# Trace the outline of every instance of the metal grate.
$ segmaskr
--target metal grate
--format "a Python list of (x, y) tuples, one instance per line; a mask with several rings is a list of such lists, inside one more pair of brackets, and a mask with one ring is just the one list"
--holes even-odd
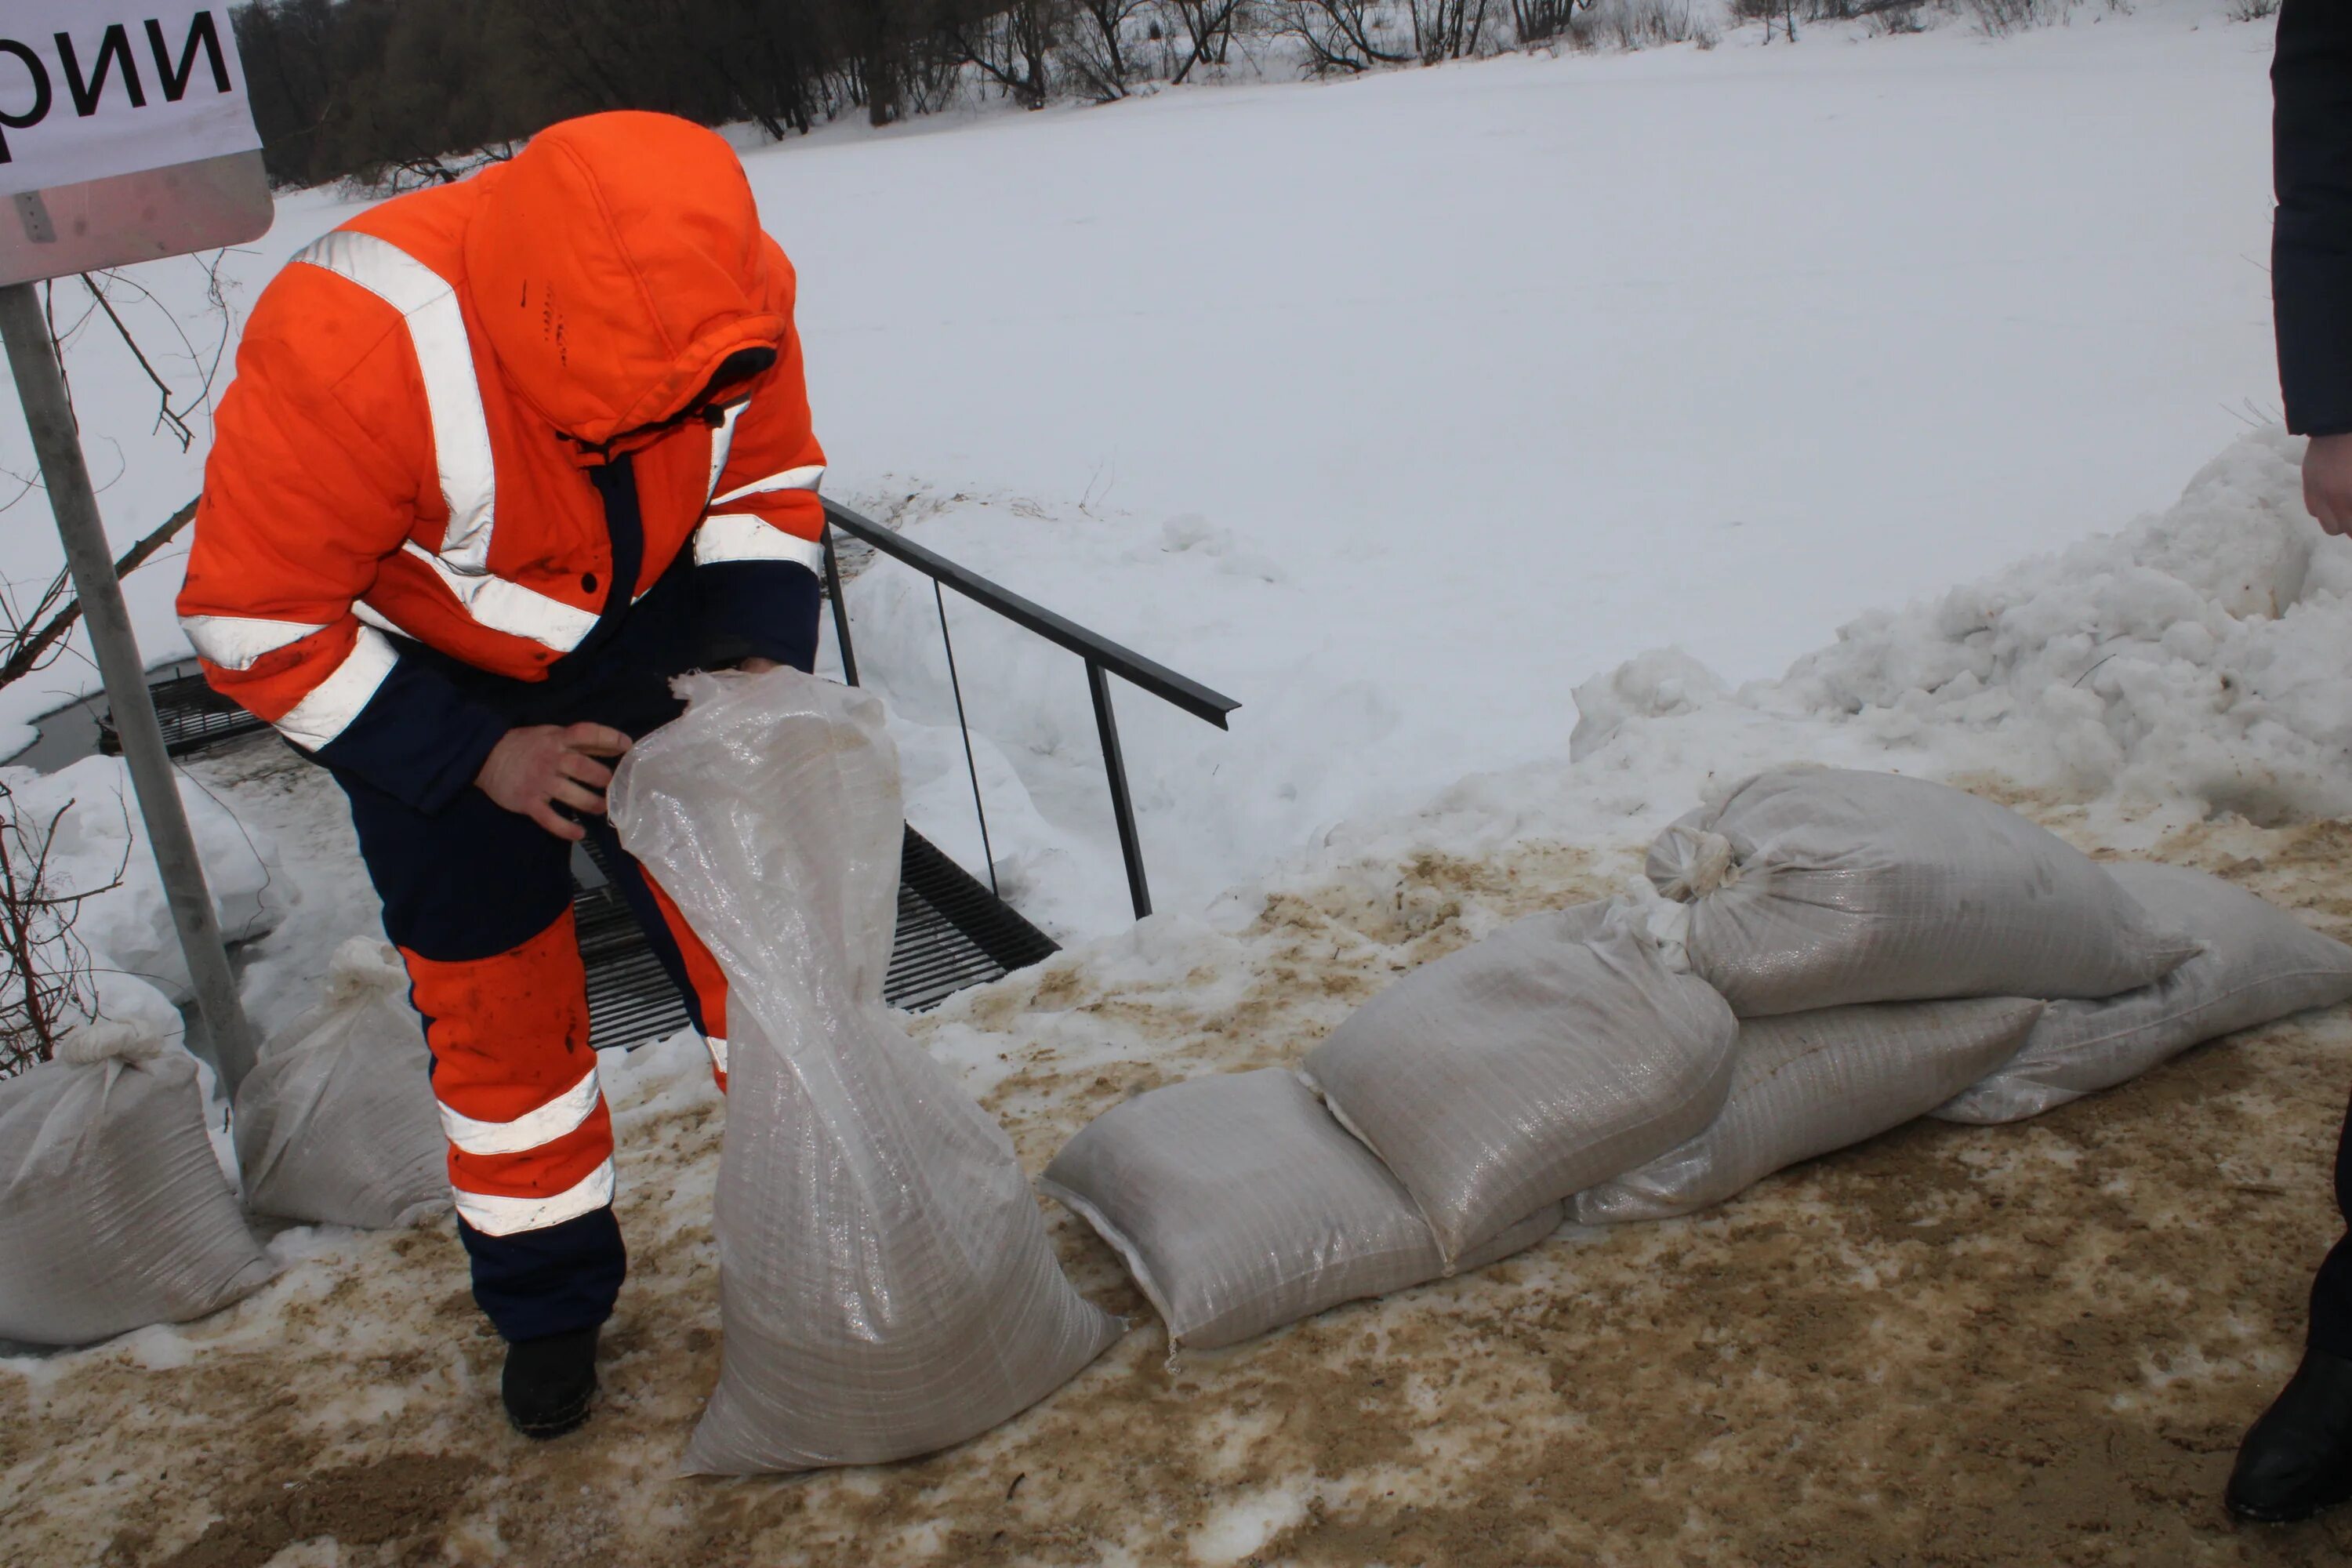
[[(905, 832), (895, 942), (884, 996), (892, 1006), (921, 1012), (961, 990), (1041, 961), (1057, 950), (1055, 943), (910, 826)], [(593, 849), (588, 866), (576, 866), (575, 921), (587, 982), (593, 1047), (632, 1046), (665, 1037), (688, 1026), (688, 1009)]]
[[(212, 689), (201, 674), (163, 679), (151, 684), (150, 690), (169, 755), (182, 755), (268, 728), (266, 722)], [(103, 754), (121, 755), (121, 743), (110, 709), (99, 720), (98, 747)]]
[(1057, 945), (909, 826), (905, 834), (895, 943), (885, 987), (886, 1001), (911, 1011), (921, 1011), (961, 990), (1037, 963), (1057, 951)]
[(662, 966), (617, 888), (602, 879), (600, 868), (594, 886), (579, 885), (584, 879), (576, 876), (573, 903), (576, 936), (586, 975), (592, 1047), (599, 1049), (663, 1038), (689, 1025), (685, 1002)]

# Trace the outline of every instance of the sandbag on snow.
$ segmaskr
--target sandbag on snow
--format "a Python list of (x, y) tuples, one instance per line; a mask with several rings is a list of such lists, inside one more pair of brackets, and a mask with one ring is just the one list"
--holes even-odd
[(2105, 868), (2157, 919), (2180, 927), (2204, 949), (2151, 985), (2102, 1001), (2053, 1002), (2014, 1058), (1987, 1079), (1931, 1113), (1943, 1120), (1978, 1124), (2024, 1119), (2134, 1078), (2194, 1045), (2312, 1007), (2331, 1005), (2352, 996), (2352, 949), (2306, 928), (2292, 915), (2226, 882), (2194, 868), (2149, 862), (2116, 862)]
[(1646, 871), (1662, 894), (1690, 904), (1686, 946), (1692, 967), (1718, 989), (1743, 1018), (1864, 1003), (1977, 996), (2103, 997), (2149, 984), (2194, 953), (2197, 944), (2153, 919), (2091, 859), (2016, 813), (1956, 789), (1896, 774), (1842, 770), (1790, 770), (1762, 773), (1666, 828), (1651, 848)]
[[(1040, 1185), (1090, 1224), (1125, 1259), (1138, 1285), (1164, 1320), (1171, 1344), (1205, 1349), (1233, 1344), (1346, 1301), (1378, 1296), (1437, 1278), (1445, 1268), (1435, 1240), (1406, 1189), (1287, 1070), (1269, 1069), (1195, 1079), (1145, 1093), (1111, 1109), (1078, 1132), (1049, 1165)], [(1551, 1205), (1464, 1258), (1463, 1269), (1482, 1267), (1535, 1244), (1557, 1227), (1562, 1213)]]
[(2042, 1011), (2043, 1003), (2016, 997), (1909, 1004), (1864, 1005), (1743, 1022), (1730, 1092), (1721, 1113), (1703, 1132), (1639, 1169), (1578, 1194), (1573, 1210), (1580, 1224), (1671, 1218), (1724, 1201), (1776, 1171), (1877, 1135), (1917, 1118), (1948, 1097), (1950, 1084), (1971, 1082), (2015, 1053)]
[(873, 697), (786, 668), (756, 675), (696, 675), (680, 682), (689, 711), (641, 741), (618, 767), (609, 805), (625, 847), (646, 867), (716, 955), (729, 983), (730, 1085), (716, 1203), (725, 1352), (719, 1385), (688, 1447), (688, 1468), (702, 1473), (744, 1473), (891, 1460), (956, 1444), (1014, 1415), (1075, 1374), (1118, 1337), (1118, 1321), (1081, 1299), (1057, 1268), (1038, 1205), (1003, 1131), (907, 1035), (880, 995), (894, 937), (902, 823), (898, 761)]
[(237, 1152), (248, 1206), (257, 1213), (299, 1220), (383, 1229), (410, 1223), (449, 1202), (446, 1153), (421, 1019), (407, 1002), (409, 980), (396, 950), (383, 942), (360, 938), (346, 942), (331, 960), (326, 1000), (269, 1042), (238, 1091), (235, 1119)]
[(1522, 921), (1468, 948), (1415, 970), (1364, 1005), (1307, 1056), (1302, 1075), (1412, 1192), (1449, 1259), (1458, 1259), (1517, 1220), (1654, 1157), (1702, 1130), (1721, 1107), (1730, 1081), (1737, 1022), (1720, 996), (1696, 977), (1671, 968), (1630, 905), (1611, 912), (1597, 935), (1591, 907)]
[(0, 1337), (46, 1344), (80, 1344), (151, 1324), (194, 1319), (236, 1301), (267, 1282), (273, 1271), (210, 1147), (195, 1060), (141, 1026), (102, 1022), (75, 1029), (60, 1044), (57, 1058), (0, 1083)]

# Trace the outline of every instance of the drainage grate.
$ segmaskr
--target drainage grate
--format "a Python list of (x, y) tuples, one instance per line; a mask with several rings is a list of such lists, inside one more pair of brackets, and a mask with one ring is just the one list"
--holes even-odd
[[(923, 1011), (959, 991), (1039, 962), (1057, 950), (1055, 943), (910, 826), (904, 838), (896, 939), (885, 987), (885, 1001), (909, 1011)], [(632, 1046), (668, 1036), (689, 1023), (685, 1005), (593, 849), (586, 866), (575, 861), (575, 923), (587, 981), (593, 1047)]]
[[(156, 681), (149, 688), (169, 756), (193, 752), (223, 742), (266, 730), (267, 723), (212, 689), (201, 674)], [(109, 710), (99, 718), (98, 747), (103, 754), (120, 755), (121, 745)]]

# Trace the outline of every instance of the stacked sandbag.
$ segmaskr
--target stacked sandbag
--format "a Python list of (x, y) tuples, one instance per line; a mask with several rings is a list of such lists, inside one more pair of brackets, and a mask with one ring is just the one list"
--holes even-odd
[(1580, 1224), (1671, 1218), (1724, 1201), (1777, 1170), (1869, 1139), (1925, 1114), (1948, 1097), (1951, 1085), (1971, 1083), (2015, 1055), (2044, 1009), (2040, 1000), (1994, 998), (1920, 1003), (1865, 1005), (1748, 1020), (1741, 1024), (1730, 1092), (1722, 1111), (1702, 1133), (1648, 1163), (1578, 1194), (1573, 1210)]
[(46, 1344), (79, 1344), (155, 1323), (188, 1321), (235, 1302), (267, 1282), (273, 1271), (211, 1149), (194, 1058), (168, 1046), (151, 1026), (100, 1022), (72, 1030), (58, 1046), (57, 1058), (0, 1083), (0, 1338)]
[(2053, 1002), (2013, 1058), (1985, 1079), (1932, 1112), (1945, 1121), (1995, 1124), (2026, 1118), (2131, 1079), (2197, 1044), (2301, 1011), (2352, 999), (2352, 948), (2315, 932), (2284, 911), (2208, 873), (2169, 864), (2126, 861), (2106, 866), (2114, 879), (2157, 920), (2183, 930), (2202, 950), (2154, 984), (2105, 1000)]
[(1412, 1194), (1448, 1260), (1457, 1262), (1517, 1222), (1587, 1187), (1645, 1163), (1702, 1131), (1721, 1109), (1731, 1081), (1738, 1023), (1721, 997), (1704, 982), (1674, 967), (1628, 905), (1605, 913), (1589, 907), (1521, 921), (1483, 942), (1412, 972), (1356, 1012), (1305, 1058), (1302, 1076)]
[(410, 1224), (448, 1204), (445, 1146), (430, 1081), (430, 1060), (421, 1019), (407, 1001), (409, 980), (395, 948), (363, 937), (347, 942), (331, 962), (327, 995), (320, 1005), (268, 1042), (238, 1091), (235, 1112), (236, 1144), (248, 1206), (256, 1213), (310, 1222), (385, 1229)]
[(716, 1198), (724, 1352), (719, 1385), (688, 1448), (690, 1471), (731, 1474), (887, 1461), (945, 1447), (1007, 1419), (1068, 1380), (1115, 1340), (1119, 1322), (1079, 1297), (1057, 1267), (1038, 1206), (1004, 1132), (909, 1038), (881, 998), (894, 933), (903, 823), (897, 759), (877, 700), (783, 668), (757, 675), (696, 675), (681, 682), (688, 712), (642, 740), (616, 770), (609, 807), (621, 837), (712, 951), (729, 981), (730, 1095)]
[(1766, 772), (1671, 826), (1652, 847), (1646, 871), (1662, 895), (1689, 904), (1685, 943), (1690, 963), (1745, 1018), (1866, 1003), (1995, 995), (2100, 999), (2152, 984), (2197, 952), (2197, 942), (2152, 916), (2094, 861), (2018, 814), (1956, 789), (1897, 774), (1822, 769)]
[[(1046, 1169), (1041, 1186), (1087, 1221), (1121, 1256), (1138, 1285), (1165, 1322), (1171, 1346), (1207, 1349), (1231, 1345), (1349, 1300), (1379, 1296), (1437, 1278), (1447, 1270), (1435, 1238), (1402, 1184), (1333, 1119), (1310, 1090), (1287, 1070), (1269, 1069), (1191, 1080), (1142, 1094), (1104, 1113), (1078, 1133)], [(1558, 1227), (1561, 1210), (1552, 1204), (1528, 1216), (1460, 1258), (1460, 1269), (1478, 1268), (1532, 1245)]]

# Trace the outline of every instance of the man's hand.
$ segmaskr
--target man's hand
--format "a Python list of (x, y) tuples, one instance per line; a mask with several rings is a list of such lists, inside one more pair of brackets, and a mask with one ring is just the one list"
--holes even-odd
[(2305, 501), (2308, 510), (2328, 533), (2341, 536), (2352, 531), (2352, 433), (2314, 437), (2309, 443), (2303, 471)]
[(575, 810), (601, 815), (606, 810), (604, 792), (612, 779), (612, 771), (594, 758), (621, 756), (631, 748), (630, 737), (619, 731), (588, 722), (567, 726), (543, 725), (512, 729), (497, 742), (477, 776), (474, 784), (505, 810), (527, 816), (558, 838), (575, 843), (585, 837), (585, 829), (560, 815), (553, 807), (560, 803)]
[(738, 662), (735, 668), (744, 673), (760, 674), (780, 668), (778, 661), (755, 656), (746, 658)]

